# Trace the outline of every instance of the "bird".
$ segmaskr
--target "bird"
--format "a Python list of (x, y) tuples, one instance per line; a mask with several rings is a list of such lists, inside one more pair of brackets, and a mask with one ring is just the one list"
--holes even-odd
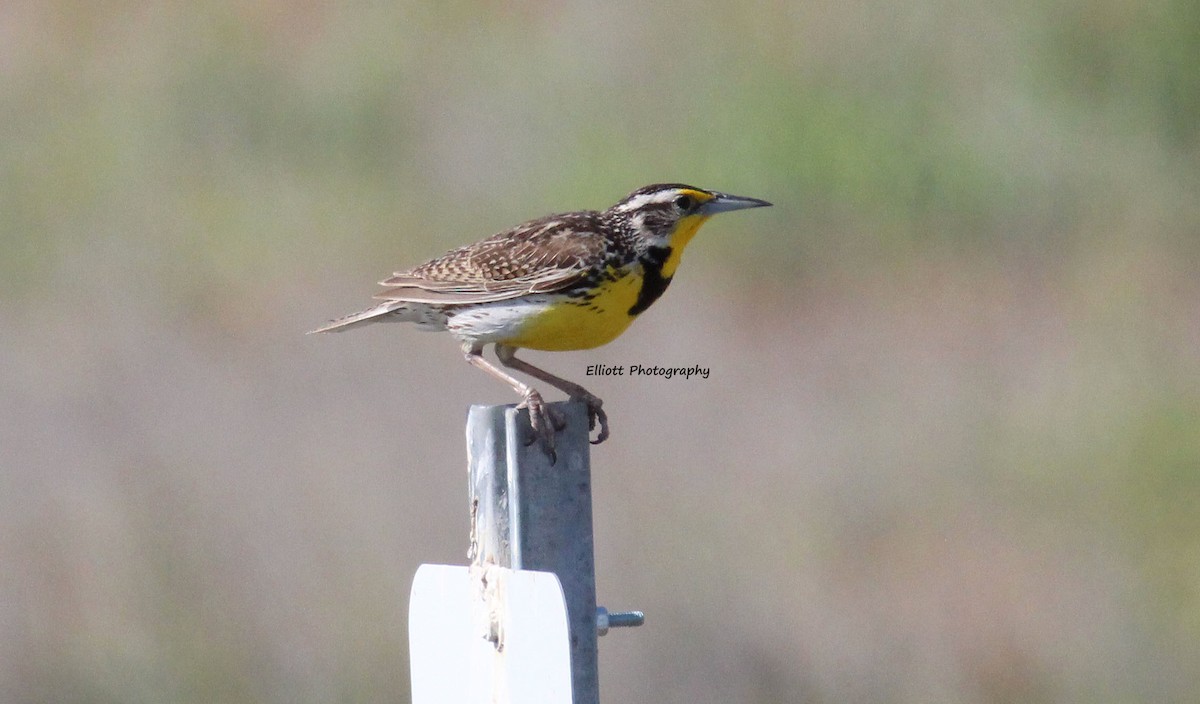
[[(532, 434), (528, 443), (540, 438), (553, 464), (556, 458), (554, 435), (565, 423), (546, 403), (538, 390), (507, 371), (521, 372), (558, 389), (587, 406), (590, 432), (601, 426), (593, 444), (603, 442), (610, 434), (602, 400), (582, 387), (514, 356), (518, 350), (561, 351), (592, 349), (614, 340), (663, 294), (675, 276), (683, 252), (703, 224), (714, 214), (773, 205), (765, 200), (732, 195), (678, 183), (661, 183), (638, 188), (605, 211), (584, 210), (550, 215), (526, 222), (393, 275), (378, 283), (385, 289), (374, 296), (378, 305), (331, 321), (309, 334), (339, 332), (379, 322), (408, 322), (425, 331), (447, 331), (458, 340), (467, 362), (510, 386), (523, 399), (517, 407), (528, 409)], [(482, 356), (485, 347), (491, 343), (500, 367)]]

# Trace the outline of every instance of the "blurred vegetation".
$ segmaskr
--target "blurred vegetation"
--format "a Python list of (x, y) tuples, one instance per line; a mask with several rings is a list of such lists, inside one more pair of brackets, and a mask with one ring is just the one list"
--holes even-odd
[[(1200, 680), (1200, 144), (1200, 5), (1186, 0), (866, 3), (710, 2), (689, 5), (506, 3), (67, 2), (16, 0), (0, 8), (0, 356), (0, 559), (15, 568), (0, 579), (0, 701), (407, 701), (402, 598), (416, 563), (458, 560), (458, 409), (486, 383), (459, 368), (452, 347), (401, 330), (315, 347), (294, 333), (365, 301), (372, 278), (554, 209), (603, 208), (641, 184), (670, 179), (772, 200), (777, 207), (706, 229), (664, 310), (607, 353), (712, 360), (721, 380), (703, 387), (611, 385), (618, 445), (596, 463), (648, 495), (599, 531), (609, 591), (658, 609), (650, 635), (609, 644), (606, 690), (629, 701), (1191, 701)], [(663, 584), (707, 574), (683, 599)], [(664, 442), (679, 454), (656, 459), (645, 450)], [(453, 398), (430, 381), (452, 375)]]

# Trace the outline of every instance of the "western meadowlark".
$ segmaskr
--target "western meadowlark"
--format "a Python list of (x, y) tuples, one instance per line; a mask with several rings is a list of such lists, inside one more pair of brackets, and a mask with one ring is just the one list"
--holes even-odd
[(394, 321), (415, 323), (421, 330), (448, 331), (460, 341), (467, 361), (512, 387), (523, 399), (521, 406), (528, 409), (535, 437), (541, 437), (549, 454), (554, 458), (554, 432), (563, 422), (549, 412), (539, 392), (481, 356), (484, 346), (492, 343), (500, 364), (548, 383), (587, 405), (590, 429), (601, 428), (593, 443), (600, 443), (610, 435), (601, 399), (581, 387), (515, 357), (519, 348), (553, 351), (590, 349), (612, 341), (664, 293), (675, 273), (684, 249), (708, 217), (721, 212), (772, 205), (764, 200), (740, 197), (680, 184), (657, 184), (640, 188), (607, 210), (571, 212), (540, 218), (455, 250), (409, 270), (397, 272), (379, 284), (387, 288), (373, 297), (383, 302), (367, 310), (338, 319), (311, 333), (341, 331), (368, 323)]

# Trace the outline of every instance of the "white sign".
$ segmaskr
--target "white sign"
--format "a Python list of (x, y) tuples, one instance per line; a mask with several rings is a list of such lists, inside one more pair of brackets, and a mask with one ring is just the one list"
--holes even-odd
[(410, 655), (413, 704), (568, 704), (572, 701), (567, 614), (561, 585), (553, 573), (509, 569), (495, 566), (473, 567), (425, 564), (418, 568), (411, 591), (409, 618)]

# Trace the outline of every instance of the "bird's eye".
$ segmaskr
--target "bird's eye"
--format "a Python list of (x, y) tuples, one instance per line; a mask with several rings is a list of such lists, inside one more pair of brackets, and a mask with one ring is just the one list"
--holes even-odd
[(680, 195), (673, 201), (676, 207), (685, 212), (691, 210), (695, 203), (694, 198), (688, 195)]

